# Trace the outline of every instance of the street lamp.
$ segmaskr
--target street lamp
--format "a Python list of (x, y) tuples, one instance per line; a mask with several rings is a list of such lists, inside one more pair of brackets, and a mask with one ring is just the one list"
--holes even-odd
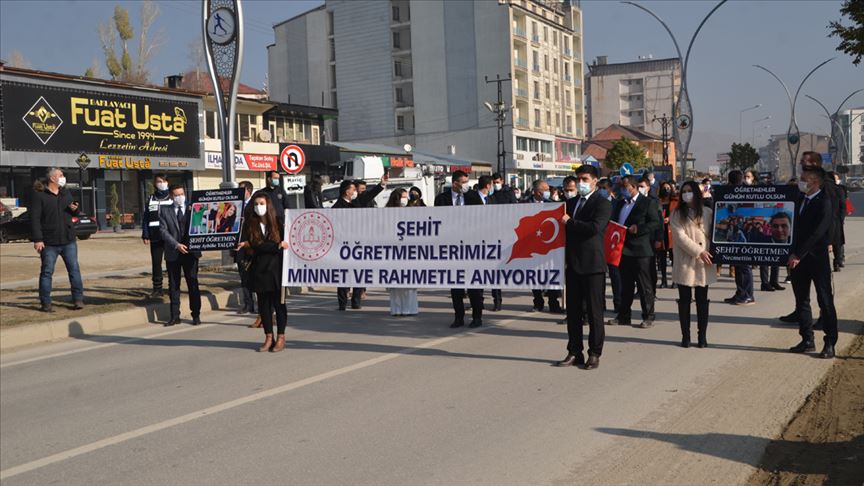
[(691, 38), (687, 48), (686, 54), (682, 56), (677, 40), (668, 25), (655, 13), (643, 5), (630, 1), (623, 1), (623, 3), (632, 5), (644, 11), (656, 19), (664, 28), (670, 36), (676, 51), (681, 68), (681, 84), (678, 97), (673, 110), (673, 117), (676, 121), (673, 125), (673, 136), (675, 140), (677, 153), (681, 158), (680, 176), (679, 181), (683, 181), (686, 176), (687, 170), (686, 164), (692, 132), (693, 116), (687, 88), (687, 70), (690, 53), (694, 42), (700, 31), (708, 19), (718, 8), (728, 0), (721, 0), (702, 20)]
[(738, 142), (741, 143), (743, 142), (742, 127), (743, 117), (743, 113), (749, 111), (754, 110), (759, 108), (763, 105), (761, 103), (741, 110), (739, 110), (739, 135)]
[(767, 125), (760, 127), (757, 132), (754, 125), (753, 136), (753, 144), (755, 149), (756, 144), (757, 144), (756, 140), (757, 134), (761, 134), (761, 132), (770, 128), (771, 128), (771, 125)]
[(502, 78), (498, 74), (494, 80), (490, 80), (488, 76), (484, 76), (484, 80), (487, 84), (492, 83), (497, 83), (497, 102), (493, 103), (488, 102), (484, 102), (484, 106), (491, 112), (496, 115), (497, 129), (497, 171), (506, 181), (506, 164), (505, 160), (506, 152), (504, 142), (504, 121), (507, 113), (510, 109), (503, 100), (502, 83), (513, 81), (509, 72), (506, 78)]
[(770, 115), (766, 116), (766, 117), (753, 121), (751, 127), (754, 133), (753, 136), (753, 145), (755, 146), (756, 143), (755, 138), (755, 128), (756, 124), (765, 121), (769, 120), (773, 117)]
[[(819, 64), (806, 75), (799, 85), (793, 98), (787, 86), (777, 75), (768, 69), (760, 65), (752, 65), (755, 67), (764, 70), (777, 80), (785, 90), (790, 106), (790, 123), (787, 132), (787, 148), (790, 156), (791, 172), (792, 176), (796, 177), (797, 173), (796, 166), (799, 147), (800, 134), (795, 116), (795, 109), (799, 93), (804, 84), (811, 75), (822, 66), (835, 58), (831, 58)], [(793, 145), (795, 145), (795, 151), (791, 150)]]

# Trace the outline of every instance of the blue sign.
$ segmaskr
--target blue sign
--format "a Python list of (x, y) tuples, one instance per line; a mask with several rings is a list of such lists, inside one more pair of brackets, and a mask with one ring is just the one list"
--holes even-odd
[(624, 162), (619, 170), (620, 175), (623, 176), (630, 175), (634, 174), (634, 168), (632, 164), (628, 162)]
[(832, 154), (830, 153), (821, 153), (821, 158), (823, 162), (824, 163), (828, 164), (832, 163)]

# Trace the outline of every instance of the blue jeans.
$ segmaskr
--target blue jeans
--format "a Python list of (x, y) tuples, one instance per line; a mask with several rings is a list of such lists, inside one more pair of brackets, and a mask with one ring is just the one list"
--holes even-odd
[(71, 287), (73, 302), (82, 302), (84, 297), (83, 292), (83, 284), (77, 258), (77, 243), (74, 241), (64, 245), (46, 245), (41, 253), (41, 268), (39, 280), (39, 294), (40, 302), (44, 305), (51, 304), (52, 280), (56, 262), (58, 256), (62, 256), (64, 262), (67, 270)]
[(736, 291), (735, 298), (740, 301), (750, 300), (754, 300), (754, 282), (752, 268), (748, 265), (734, 265), (735, 273)]

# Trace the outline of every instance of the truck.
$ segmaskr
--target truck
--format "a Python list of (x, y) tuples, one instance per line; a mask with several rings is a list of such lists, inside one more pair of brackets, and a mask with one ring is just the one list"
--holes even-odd
[[(380, 208), (385, 206), (393, 190), (399, 188), (409, 189), (413, 187), (419, 188), (427, 206), (431, 206), (435, 197), (442, 185), (431, 172), (425, 170), (424, 166), (406, 167), (385, 167), (384, 159), (379, 156), (357, 156), (345, 163), (345, 170), (343, 180), (365, 180), (369, 186), (376, 185), (384, 174), (386, 169), (389, 175), (389, 182), (386, 188), (375, 199), (375, 205)], [(332, 207), (338, 199), (340, 183), (336, 182), (322, 186), (322, 206), (326, 208)]]

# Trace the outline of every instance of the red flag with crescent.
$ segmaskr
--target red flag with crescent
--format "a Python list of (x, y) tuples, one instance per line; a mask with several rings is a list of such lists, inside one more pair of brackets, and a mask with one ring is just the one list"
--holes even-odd
[(529, 258), (533, 255), (544, 255), (556, 249), (564, 247), (566, 242), (563, 225), (559, 221), (562, 215), (562, 206), (558, 205), (553, 209), (539, 212), (534, 215), (521, 218), (515, 230), (517, 239), (513, 246), (508, 262), (518, 258)]
[(604, 237), (604, 245), (606, 260), (607, 264), (617, 267), (620, 263), (624, 244), (626, 237), (627, 228), (611, 220), (607, 227)]

